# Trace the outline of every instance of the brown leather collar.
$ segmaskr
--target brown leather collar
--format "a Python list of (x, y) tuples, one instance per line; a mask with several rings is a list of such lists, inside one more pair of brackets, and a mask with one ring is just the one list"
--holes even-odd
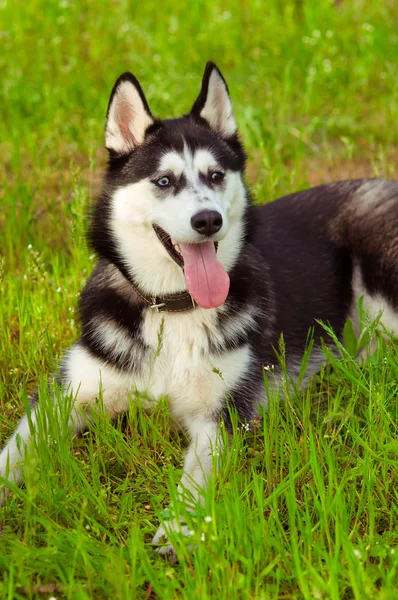
[[(138, 295), (154, 310), (158, 312), (181, 312), (194, 309), (197, 305), (196, 303), (188, 291), (162, 296), (155, 295), (157, 296), (146, 297), (129, 278), (132, 286)], [(182, 268), (184, 265), (182, 257), (175, 249), (172, 244), (170, 236), (161, 228), (157, 225), (153, 224), (153, 228), (159, 240), (175, 263)], [(216, 251), (219, 244), (216, 241)]]
[(154, 311), (162, 313), (163, 312), (182, 312), (196, 308), (197, 305), (188, 291), (172, 294), (165, 296), (157, 296), (147, 297), (142, 294), (135, 284), (131, 283), (132, 286), (137, 293)]

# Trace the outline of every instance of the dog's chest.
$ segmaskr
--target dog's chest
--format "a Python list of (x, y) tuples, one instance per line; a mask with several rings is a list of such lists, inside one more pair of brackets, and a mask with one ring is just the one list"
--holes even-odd
[(163, 314), (148, 312), (144, 317), (141, 333), (144, 342), (152, 351), (152, 360), (146, 365), (145, 372), (140, 383), (153, 398), (168, 396), (171, 411), (176, 418), (183, 422), (189, 422), (193, 419), (214, 416), (221, 408), (227, 392), (240, 378), (244, 373), (250, 360), (250, 353), (247, 347), (221, 353), (211, 354), (209, 349), (212, 344), (222, 341), (222, 332), (217, 329), (216, 315), (210, 311), (199, 310), (194, 312), (179, 314)]

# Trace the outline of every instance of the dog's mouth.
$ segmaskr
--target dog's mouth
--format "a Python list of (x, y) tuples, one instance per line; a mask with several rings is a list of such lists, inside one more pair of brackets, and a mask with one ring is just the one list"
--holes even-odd
[(153, 228), (158, 238), (170, 256), (179, 266), (183, 268), (184, 262), (179, 244), (173, 244), (171, 238), (167, 232), (166, 232), (159, 226), (154, 224)]
[(218, 242), (207, 241), (195, 244), (187, 244), (185, 243), (173, 244), (170, 235), (157, 225), (153, 225), (154, 230), (158, 238), (172, 259), (183, 269), (185, 282), (189, 292), (194, 300), (203, 308), (216, 308), (224, 303), (228, 295), (230, 282), (229, 277), (223, 266), (217, 259), (216, 255), (218, 246)]

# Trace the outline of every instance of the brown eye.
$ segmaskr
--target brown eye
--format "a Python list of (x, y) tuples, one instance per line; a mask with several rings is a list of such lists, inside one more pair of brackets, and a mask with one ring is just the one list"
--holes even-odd
[(224, 179), (225, 175), (223, 172), (218, 171), (214, 171), (210, 173), (210, 178), (213, 183), (219, 183)]

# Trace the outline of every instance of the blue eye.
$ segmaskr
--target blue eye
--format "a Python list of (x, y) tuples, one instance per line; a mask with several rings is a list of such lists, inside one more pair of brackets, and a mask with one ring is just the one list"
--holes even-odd
[(165, 176), (162, 177), (156, 181), (156, 184), (161, 187), (167, 187), (169, 184), (170, 186), (170, 181), (169, 177)]

